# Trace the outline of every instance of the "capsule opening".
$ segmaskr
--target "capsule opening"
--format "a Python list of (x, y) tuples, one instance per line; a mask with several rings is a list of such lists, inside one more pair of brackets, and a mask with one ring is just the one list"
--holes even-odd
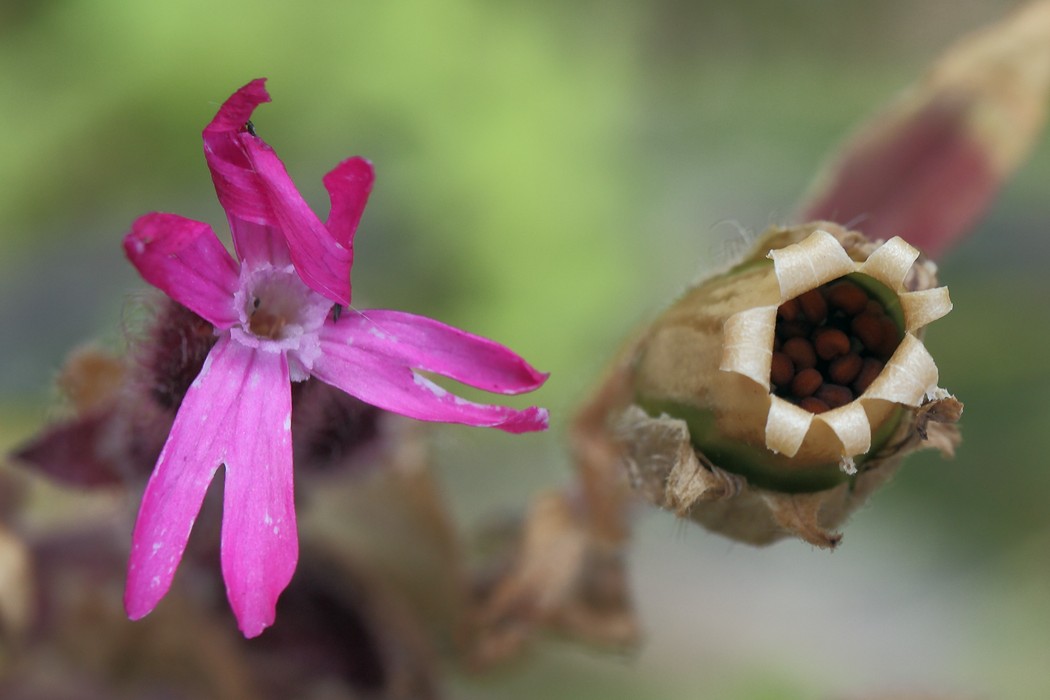
[[(831, 281), (784, 302), (777, 311), (770, 376), (772, 393), (815, 414), (843, 406), (863, 394), (880, 373), (899, 345), (904, 335), (901, 320), (884, 304), (881, 284), (866, 275), (852, 274)], [(897, 300), (891, 292), (887, 299)]]

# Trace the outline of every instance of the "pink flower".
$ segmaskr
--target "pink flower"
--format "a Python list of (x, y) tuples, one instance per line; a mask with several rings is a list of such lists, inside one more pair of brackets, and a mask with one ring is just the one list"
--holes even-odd
[(314, 377), (380, 408), (418, 419), (494, 427), (513, 433), (546, 429), (547, 411), (535, 407), (524, 410), (472, 403), (449, 393), (415, 370), (430, 371), (491, 392), (514, 394), (536, 389), (547, 379), (506, 347), (426, 318), (396, 311), (337, 312), (349, 304), (353, 237), (373, 182), (372, 166), (361, 157), (343, 161), (323, 179), (331, 199), (330, 219), (322, 224), (302, 199), (274, 151), (256, 135), (248, 120), (256, 107), (270, 99), (260, 78), (241, 88), (225, 103), (203, 133), (205, 153), (219, 199), (228, 216), (237, 256), (234, 260), (208, 225), (170, 214), (154, 213), (138, 218), (124, 242), (125, 252), (143, 278), (214, 325), (218, 340), (185, 397), (144, 494), (134, 532), (125, 597), (126, 610), (133, 620), (148, 614), (168, 591), (207, 489), (220, 463), (226, 467), (220, 557), (229, 600), (244, 635), (251, 638), (273, 623), (277, 598), (288, 584), (297, 563), (298, 548), (293, 496), (290, 383)]

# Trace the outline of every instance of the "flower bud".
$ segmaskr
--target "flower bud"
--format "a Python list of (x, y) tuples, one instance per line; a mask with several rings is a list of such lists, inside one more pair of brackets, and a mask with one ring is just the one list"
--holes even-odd
[(827, 222), (767, 231), (751, 252), (729, 270), (693, 286), (649, 327), (628, 351), (633, 403), (616, 416), (614, 431), (625, 452), (632, 483), (653, 502), (735, 538), (762, 545), (792, 532), (819, 546), (834, 546), (839, 536), (829, 532), (896, 468), (903, 456), (927, 443), (950, 454), (959, 438), (952, 423), (961, 414), (961, 404), (938, 386), (938, 368), (921, 341), (925, 326), (952, 310), (946, 287), (937, 287), (935, 265), (899, 237), (881, 244)]

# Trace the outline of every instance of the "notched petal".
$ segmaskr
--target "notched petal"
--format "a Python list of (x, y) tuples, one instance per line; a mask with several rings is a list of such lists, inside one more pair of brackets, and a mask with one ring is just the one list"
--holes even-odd
[(519, 410), (503, 406), (474, 403), (455, 395), (418, 373), (395, 357), (391, 357), (357, 343), (338, 342), (330, 336), (322, 338), (322, 354), (313, 368), (314, 376), (374, 406), (420, 420), (459, 423), (481, 427), (492, 427), (512, 433), (546, 430), (548, 424), (548, 412), (544, 409), (535, 407)]
[(246, 376), (239, 393), (238, 409), (229, 418), (230, 443), (226, 446), (222, 541), (222, 568), (230, 604), (246, 637), (255, 637), (273, 623), (277, 599), (291, 579), (298, 557), (298, 539), (293, 493), (290, 380), (286, 358), (281, 354), (241, 349)]
[(326, 325), (322, 332), (323, 338), (336, 343), (351, 344), (412, 368), (434, 373), (489, 392), (511, 395), (533, 391), (544, 384), (549, 375), (534, 368), (521, 357), (505, 346), (489, 339), (469, 333), (429, 318), (399, 311), (381, 310), (368, 310)]

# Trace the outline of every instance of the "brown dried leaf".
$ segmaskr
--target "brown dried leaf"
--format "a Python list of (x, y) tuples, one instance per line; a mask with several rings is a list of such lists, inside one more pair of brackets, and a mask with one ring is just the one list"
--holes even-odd
[(51, 533), (29, 542), (35, 572), (33, 605), (27, 607), (32, 622), (0, 680), (0, 697), (120, 698), (208, 698), (237, 700), (261, 697), (236, 647), (243, 642), (233, 626), (215, 617), (201, 600), (189, 597), (182, 576), (159, 608), (145, 620), (131, 624), (123, 608), (120, 595), (126, 558), (125, 535), (106, 525), (81, 521), (76, 531)]
[(622, 462), (637, 493), (650, 502), (731, 538), (756, 545), (765, 545), (793, 535), (821, 548), (835, 548), (842, 537), (835, 531), (874, 491), (894, 474), (906, 455), (919, 449), (935, 448), (950, 457), (960, 438), (953, 420), (961, 416), (962, 404), (951, 396), (943, 396), (910, 410), (892, 438), (875, 454), (870, 457), (850, 480), (829, 489), (808, 493), (782, 493), (752, 486), (746, 479), (721, 470), (692, 444), (686, 422), (665, 415), (654, 418), (637, 406), (626, 407), (612, 428), (620, 444)]
[(306, 544), (295, 577), (278, 602), (277, 623), (264, 635), (243, 645), (254, 678), (265, 691), (265, 697), (277, 700), (292, 697), (324, 697), (338, 687), (344, 696), (388, 700), (427, 700), (440, 697), (436, 656), (410, 607), (380, 579), (370, 574), (346, 554), (324, 545)]
[(320, 474), (310, 481), (300, 509), (300, 536), (324, 545), (326, 550), (338, 553), (385, 583), (407, 601), (418, 616), (441, 640), (454, 642), (463, 632), (468, 579), (461, 543), (444, 498), (430, 466), (429, 448), (422, 423), (388, 415), (377, 441), (390, 450), (377, 452), (375, 468), (364, 468), (342, 469), (326, 478)]
[(536, 498), (525, 520), (518, 549), (505, 573), (478, 603), (468, 660), (474, 667), (486, 667), (512, 659), (519, 655), (540, 630), (557, 632), (590, 644), (621, 648), (633, 646), (638, 640), (639, 632), (628, 590), (622, 548), (597, 541), (591, 536), (577, 504), (564, 494), (551, 491)]
[(73, 350), (68, 356), (57, 380), (57, 384), (60, 390), (72, 403), (78, 414), (92, 413), (112, 403), (115, 399), (125, 377), (126, 369), (124, 362), (119, 358), (95, 346), (89, 345)]

